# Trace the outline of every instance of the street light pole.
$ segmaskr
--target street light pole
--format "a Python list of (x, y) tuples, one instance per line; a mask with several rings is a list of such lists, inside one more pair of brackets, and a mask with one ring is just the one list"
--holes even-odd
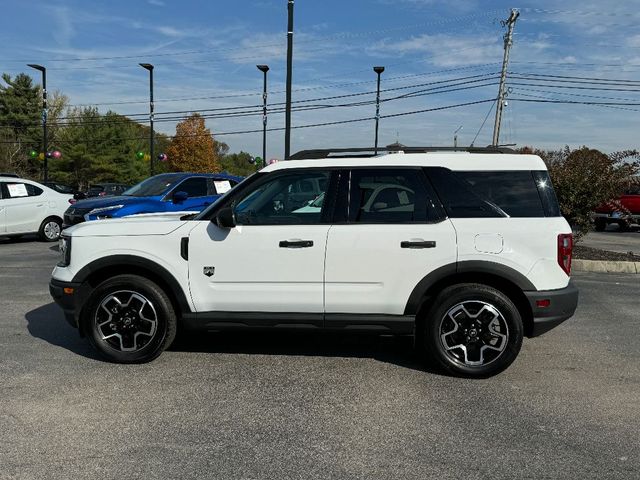
[(147, 63), (140, 63), (139, 65), (145, 69), (149, 71), (149, 77), (150, 105), (150, 110), (149, 114), (150, 124), (150, 173), (152, 177), (154, 174), (154, 127), (153, 123), (154, 119), (154, 109), (153, 86), (153, 73), (154, 65)]
[(263, 166), (266, 166), (266, 140), (267, 118), (267, 73), (269, 69), (269, 65), (257, 65), (258, 69), (263, 72), (264, 76), (263, 89), (263, 146), (262, 150)]
[(47, 131), (47, 117), (48, 113), (47, 108), (46, 72), (46, 67), (35, 64), (28, 64), (28, 66), (42, 72), (42, 97), (43, 101), (42, 120), (43, 131), (42, 150), (44, 154), (44, 163), (43, 176), (44, 182), (48, 182), (48, 165), (47, 150), (48, 146)]
[(287, 61), (286, 84), (285, 129), (285, 160), (288, 160), (290, 155), (291, 118), (291, 100), (292, 78), (293, 36), (294, 8), (294, 0), (288, 0), (287, 6), (288, 8), (287, 46)]
[(376, 105), (376, 112), (375, 121), (376, 119), (375, 128), (375, 142), (374, 155), (377, 155), (378, 147), (378, 138), (379, 116), (380, 89), (380, 79), (381, 73), (385, 71), (385, 67), (381, 66), (376, 66), (372, 68), (377, 75), (377, 82)]

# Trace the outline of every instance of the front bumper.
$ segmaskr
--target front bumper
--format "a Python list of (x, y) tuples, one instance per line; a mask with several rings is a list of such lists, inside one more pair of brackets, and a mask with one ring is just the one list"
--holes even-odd
[[(533, 324), (528, 336), (533, 337), (538, 336), (548, 331), (573, 316), (577, 307), (579, 294), (578, 290), (571, 281), (568, 286), (562, 289), (555, 290), (528, 292), (524, 292), (530, 304), (533, 314)], [(546, 304), (547, 299), (549, 302), (548, 306), (540, 306)]]
[(75, 328), (79, 328), (79, 318), (82, 306), (89, 293), (87, 288), (82, 284), (74, 282), (68, 282), (57, 280), (52, 278), (49, 285), (50, 294), (54, 300), (62, 309), (68, 323)]

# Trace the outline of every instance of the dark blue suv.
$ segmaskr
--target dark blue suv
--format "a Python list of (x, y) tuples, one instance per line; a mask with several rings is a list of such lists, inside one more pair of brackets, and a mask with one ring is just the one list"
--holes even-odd
[(225, 174), (205, 174), (180, 172), (160, 174), (149, 178), (128, 189), (120, 196), (103, 197), (79, 201), (67, 209), (64, 215), (64, 227), (86, 221), (109, 218), (117, 218), (134, 214), (163, 212), (188, 211), (199, 212), (212, 203), (242, 180), (242, 178)]

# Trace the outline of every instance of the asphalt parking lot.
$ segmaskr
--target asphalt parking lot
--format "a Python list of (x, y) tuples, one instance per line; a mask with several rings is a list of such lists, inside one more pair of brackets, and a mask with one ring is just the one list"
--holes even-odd
[(630, 250), (636, 254), (640, 254), (640, 228), (633, 226), (629, 231), (619, 231), (617, 225), (610, 225), (605, 232), (597, 232), (593, 231), (588, 233), (581, 242), (581, 245), (607, 250), (620, 253), (628, 253)]
[(0, 479), (47, 479), (198, 478), (242, 479), (337, 478), (353, 479), (638, 478), (640, 474), (640, 443), (638, 435), (640, 412), (640, 281), (637, 275), (579, 273), (573, 277), (582, 294), (577, 316), (542, 337), (526, 341), (518, 359), (506, 372), (490, 379), (473, 381), (445, 376), (417, 360), (408, 339), (306, 335), (214, 335), (182, 342), (151, 364), (127, 366), (108, 364), (98, 359), (86, 342), (68, 325), (48, 294), (49, 275), (58, 258), (55, 246), (29, 240), (0, 243)]

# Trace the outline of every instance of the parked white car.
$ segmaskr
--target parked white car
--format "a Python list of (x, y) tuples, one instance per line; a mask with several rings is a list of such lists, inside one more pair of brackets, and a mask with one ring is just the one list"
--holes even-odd
[(10, 177), (0, 177), (0, 236), (16, 237), (26, 234), (37, 233), (40, 239), (46, 241), (57, 241), (60, 235), (64, 211), (69, 207), (73, 196), (59, 193), (52, 189), (36, 182), (26, 179)]
[(200, 214), (166, 219), (142, 217), (83, 223), (65, 230), (61, 242), (61, 260), (53, 272), (49, 290), (73, 326), (78, 328), (108, 360), (127, 363), (151, 361), (170, 345), (178, 328), (209, 331), (257, 328), (379, 332), (385, 334), (412, 335), (443, 368), (460, 375), (483, 377), (502, 371), (516, 359), (524, 337), (538, 336), (574, 315), (579, 294), (571, 282), (572, 229), (561, 215), (547, 169), (541, 158), (492, 148), (452, 152), (416, 148), (389, 154), (334, 157), (331, 151), (309, 151), (296, 154), (292, 160), (270, 165), (246, 180)]

